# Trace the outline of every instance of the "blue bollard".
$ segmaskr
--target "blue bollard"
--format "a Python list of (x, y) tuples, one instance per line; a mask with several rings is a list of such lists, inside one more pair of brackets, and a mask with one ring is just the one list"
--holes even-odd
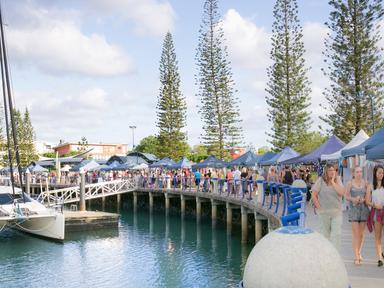
[(284, 216), (281, 217), (282, 225), (285, 226), (289, 226), (290, 223), (294, 225), (296, 224), (297, 226), (297, 223), (300, 218), (300, 214), (299, 212), (295, 212), (288, 215)]

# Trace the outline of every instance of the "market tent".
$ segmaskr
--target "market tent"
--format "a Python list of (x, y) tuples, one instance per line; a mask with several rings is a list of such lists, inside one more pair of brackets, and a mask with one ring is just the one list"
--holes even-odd
[(300, 154), (294, 150), (290, 147), (285, 147), (283, 150), (275, 155), (270, 159), (263, 161), (260, 162), (260, 165), (265, 166), (276, 165), (282, 162), (299, 156)]
[(214, 156), (210, 155), (212, 156), (210, 156), (202, 162), (194, 165), (192, 167), (193, 169), (208, 168), (223, 168), (227, 166), (228, 164), (228, 163), (222, 160), (218, 159)]
[(372, 148), (367, 150), (366, 153), (366, 158), (369, 160), (375, 160), (384, 159), (384, 142), (382, 143), (377, 145)]
[(171, 159), (167, 157), (166, 157), (148, 166), (151, 168), (168, 168), (176, 163)]
[(263, 156), (261, 155), (257, 155), (251, 151), (249, 151), (244, 154), (228, 163), (228, 166), (232, 166), (231, 167), (236, 166), (253, 167), (254, 165), (255, 167), (258, 162), (258, 160)]
[(185, 157), (184, 156), (181, 160), (174, 164), (169, 167), (171, 169), (189, 169), (191, 168), (193, 164), (194, 163), (190, 161), (190, 160)]
[(269, 160), (275, 156), (277, 154), (272, 152), (268, 151), (270, 152), (267, 152), (261, 156), (258, 160), (257, 164), (261, 164), (259, 163)]
[(148, 168), (148, 164), (142, 163), (140, 164), (135, 166), (130, 169), (135, 170), (141, 170), (146, 169)]
[(69, 172), (71, 168), (71, 166), (67, 164), (59, 170), (62, 172)]
[(341, 152), (343, 157), (348, 157), (356, 155), (364, 155), (366, 152), (366, 150), (370, 149), (383, 142), (384, 142), (384, 128), (382, 128), (374, 134), (368, 139), (359, 145), (355, 147), (349, 149), (345, 149)]
[(333, 160), (337, 160), (341, 158), (342, 158), (342, 151), (348, 149), (355, 147), (359, 145), (368, 139), (369, 137), (364, 130), (360, 130), (353, 138), (345, 147), (333, 153), (329, 154), (325, 154), (321, 155), (321, 159), (322, 161)]
[(79, 164), (73, 167), (70, 171), (81, 171), (79, 170), (86, 171), (92, 171), (97, 170), (100, 166), (96, 161), (92, 160), (84, 160)]
[(341, 149), (345, 146), (345, 143), (337, 137), (338, 136), (333, 135), (324, 143), (315, 149), (308, 153), (304, 155), (289, 159), (280, 163), (281, 164), (285, 165), (298, 164), (310, 164), (318, 162), (321, 160), (321, 155), (326, 154), (330, 154), (335, 152)]
[(37, 173), (47, 172), (49, 170), (43, 167), (38, 164), (35, 165), (35, 166), (27, 168), (32, 172)]
[[(129, 163), (124, 163), (120, 164), (110, 170), (115, 170), (124, 171), (128, 170), (135, 166), (135, 164)], [(140, 165), (142, 164), (138, 164), (136, 165)]]

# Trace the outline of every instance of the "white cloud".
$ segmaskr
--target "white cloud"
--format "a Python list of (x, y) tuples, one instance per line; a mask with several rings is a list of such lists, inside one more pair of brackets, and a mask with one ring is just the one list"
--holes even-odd
[(108, 12), (120, 15), (123, 18), (134, 22), (136, 32), (141, 35), (146, 35), (148, 34), (156, 36), (163, 36), (168, 31), (173, 30), (174, 25), (175, 13), (171, 5), (168, 1), (148, 0), (89, 0), (93, 7), (100, 9), (103, 13)]
[(269, 58), (270, 44), (270, 35), (263, 27), (259, 27), (250, 20), (243, 17), (234, 9), (229, 9), (224, 16), (222, 24), (227, 42), (229, 53), (233, 64), (243, 68), (262, 69), (266, 69), (270, 62)]
[(38, 139), (58, 140), (58, 137), (79, 138), (83, 135), (96, 134), (103, 125), (104, 119), (100, 115), (107, 115), (110, 111), (110, 105), (106, 99), (108, 95), (106, 91), (98, 87), (94, 87), (79, 92), (70, 90), (68, 91), (46, 92), (48, 91), (23, 92), (17, 93), (16, 98), (18, 100), (16, 104), (19, 109), (24, 110), (24, 107), (28, 107)]
[(15, 25), (9, 25), (7, 32), (10, 55), (14, 61), (21, 65), (34, 65), (43, 71), (55, 74), (69, 73), (80, 74), (90, 76), (112, 76), (129, 73), (133, 70), (133, 63), (121, 48), (108, 42), (103, 35), (97, 34), (86, 35), (81, 31), (79, 23), (67, 13), (53, 10), (47, 10), (42, 8), (29, 6), (21, 9), (19, 13), (24, 13), (20, 17), (28, 20), (20, 22), (15, 21)]

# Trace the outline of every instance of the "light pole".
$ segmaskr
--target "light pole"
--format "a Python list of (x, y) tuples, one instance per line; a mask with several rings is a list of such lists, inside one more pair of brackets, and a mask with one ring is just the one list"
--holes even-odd
[(132, 129), (132, 151), (133, 151), (135, 147), (134, 140), (134, 129), (136, 129), (136, 126), (133, 125), (128, 127), (131, 129)]

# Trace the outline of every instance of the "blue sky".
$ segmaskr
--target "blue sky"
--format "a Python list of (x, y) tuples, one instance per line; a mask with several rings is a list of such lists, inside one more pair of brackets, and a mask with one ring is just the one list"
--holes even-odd
[[(118, 142), (131, 144), (131, 133), (128, 126), (137, 125), (135, 133), (136, 142), (143, 137), (156, 133), (156, 104), (159, 88), (159, 61), (164, 34), (169, 30), (173, 34), (179, 65), (183, 93), (187, 99), (188, 109), (187, 126), (188, 138), (191, 145), (198, 144), (201, 124), (196, 106), (198, 102), (194, 77), (196, 72), (195, 57), (204, 0), (94, 0), (74, 1), (24, 0), (16, 1), (2, 0), (7, 34), (9, 55), (16, 106), (21, 109), (29, 107), (38, 140), (56, 143), (61, 139), (78, 142), (83, 135), (91, 142)], [(219, 6), (238, 95), (241, 101), (240, 109), (244, 132), (244, 143), (258, 147), (268, 144), (266, 133), (270, 128), (267, 119), (267, 107), (265, 101), (266, 68), (269, 64), (270, 37), (274, 1), (260, 0), (249, 1), (221, 0)], [(301, 0), (299, 4), (299, 13), (304, 32), (307, 65), (312, 67), (308, 75), (312, 85), (312, 104), (310, 108), (314, 131), (321, 122), (318, 117), (325, 113), (318, 105), (325, 100), (321, 93), (329, 82), (321, 72), (323, 43), (327, 30), (323, 23), (328, 19), (329, 8), (325, 0)]]

